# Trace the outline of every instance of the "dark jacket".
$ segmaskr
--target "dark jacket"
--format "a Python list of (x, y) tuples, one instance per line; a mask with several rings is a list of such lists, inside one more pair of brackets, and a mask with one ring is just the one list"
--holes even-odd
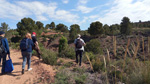
[[(32, 40), (30, 38), (28, 41), (29, 48), (25, 50), (21, 50), (21, 52), (32, 52), (32, 48), (34, 45)], [(24, 39), (26, 39), (25, 37)]]
[(4, 38), (2, 40), (3, 47), (4, 45), (5, 51), (8, 53), (6, 54), (10, 54), (8, 41), (7, 39), (0, 36), (0, 38)]

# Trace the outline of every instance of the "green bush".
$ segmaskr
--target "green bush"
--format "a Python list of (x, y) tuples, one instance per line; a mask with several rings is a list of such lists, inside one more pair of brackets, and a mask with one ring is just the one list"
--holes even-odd
[(44, 48), (43, 44), (39, 43), (40, 51), (42, 51), (41, 55), (44, 63), (46, 63), (52, 65), (56, 65), (57, 63), (57, 59), (58, 53), (56, 52), (54, 52), (50, 50)]
[(88, 76), (89, 75), (84, 72), (85, 73), (78, 73), (78, 69), (80, 71), (81, 71), (83, 70), (78, 68), (77, 70), (76, 68), (77, 71), (71, 72), (73, 71), (67, 68), (64, 69), (62, 69), (57, 72), (55, 76), (55, 82), (52, 84), (85, 84)]
[[(89, 57), (90, 61), (94, 60), (94, 59), (98, 56), (92, 53), (94, 52), (86, 52), (86, 55)], [(83, 54), (82, 61), (86, 63), (87, 62), (89, 62), (86, 56), (85, 55), (85, 54)]]
[(66, 37), (62, 36), (59, 41), (59, 53), (64, 50), (68, 47), (68, 42)]
[(102, 49), (100, 48), (100, 44), (101, 45), (99, 40), (97, 39), (92, 39), (94, 40), (89, 40), (91, 41), (87, 43), (85, 48), (87, 52), (93, 52), (95, 54), (102, 54)]
[(99, 59), (101, 58), (96, 58), (96, 59), (92, 61), (92, 63), (94, 71), (98, 71), (98, 72), (104, 69), (103, 68), (104, 63)]
[(56, 65), (57, 63), (57, 53), (46, 49), (43, 51), (42, 52), (42, 56), (43, 62), (44, 62), (51, 65)]
[(74, 59), (75, 57), (75, 52), (74, 48), (70, 47), (66, 48), (65, 50), (63, 50), (59, 53), (59, 57), (62, 57)]
[(85, 82), (86, 78), (86, 75), (84, 73), (83, 75), (79, 75), (81, 76), (75, 78), (75, 83), (78, 84), (85, 84), (86, 80)]
[(71, 82), (70, 81), (71, 77), (72, 79), (71, 74), (73, 74), (69, 71), (67, 70), (69, 69), (64, 69), (62, 70), (57, 73), (56, 73), (55, 77), (55, 81), (54, 84), (72, 84), (70, 83), (74, 84)]

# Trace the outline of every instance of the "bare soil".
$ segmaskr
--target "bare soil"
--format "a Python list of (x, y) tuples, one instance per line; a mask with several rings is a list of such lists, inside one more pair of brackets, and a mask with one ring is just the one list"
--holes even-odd
[[(12, 73), (8, 73), (4, 75), (0, 75), (0, 84), (42, 84), (54, 82), (54, 76), (56, 72), (57, 71), (53, 70), (53, 67), (49, 65), (42, 63), (43, 62), (36, 57), (37, 56), (32, 56), (31, 61), (31, 68), (34, 68), (30, 71), (27, 71), (27, 66), (26, 64), (25, 70), (25, 74), (22, 75), (21, 73), (22, 69), (22, 61), (23, 63), (21, 52), (16, 50), (10, 50), (11, 58), (13, 62), (14, 68), (13, 72)], [(0, 63), (0, 71), (2, 67), (2, 66)], [(8, 57), (7, 58), (8, 60)]]

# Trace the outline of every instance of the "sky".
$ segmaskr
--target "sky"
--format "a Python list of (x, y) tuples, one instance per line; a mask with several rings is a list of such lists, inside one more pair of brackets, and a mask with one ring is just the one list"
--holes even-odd
[(0, 0), (0, 23), (6, 22), (4, 23), (8, 24), (11, 29), (15, 29), (17, 28), (16, 24), (22, 20), (20, 19), (27, 18), (31, 18), (35, 21), (39, 21), (43, 23), (44, 25), (49, 24), (53, 21), (56, 25), (60, 23), (61, 23), (67, 26), (68, 28), (69, 29), (72, 24), (77, 24), (79, 25), (81, 30), (87, 30), (92, 22), (98, 21), (102, 23), (103, 25), (106, 24), (110, 25), (115, 24), (120, 24), (123, 17), (127, 17), (129, 18), (131, 22), (138, 22), (139, 20), (144, 21), (149, 21), (150, 19), (150, 0)]

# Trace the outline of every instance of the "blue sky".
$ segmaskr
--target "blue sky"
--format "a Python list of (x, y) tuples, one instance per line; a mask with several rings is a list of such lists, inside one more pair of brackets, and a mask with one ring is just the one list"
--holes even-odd
[(143, 21), (147, 21), (150, 20), (150, 0), (0, 0), (0, 23), (5, 22), (8, 24), (11, 29), (17, 29), (16, 24), (21, 21), (21, 19), (25, 17), (29, 17), (36, 21), (41, 21), (44, 25), (49, 24), (53, 21), (56, 25), (60, 23), (62, 23), (69, 27), (73, 24), (79, 24), (81, 29), (83, 30), (87, 30), (91, 23), (96, 21), (100, 21), (101, 23), (110, 25), (113, 24), (120, 24), (121, 21), (124, 16), (129, 17), (131, 22), (138, 22), (139, 20)]

